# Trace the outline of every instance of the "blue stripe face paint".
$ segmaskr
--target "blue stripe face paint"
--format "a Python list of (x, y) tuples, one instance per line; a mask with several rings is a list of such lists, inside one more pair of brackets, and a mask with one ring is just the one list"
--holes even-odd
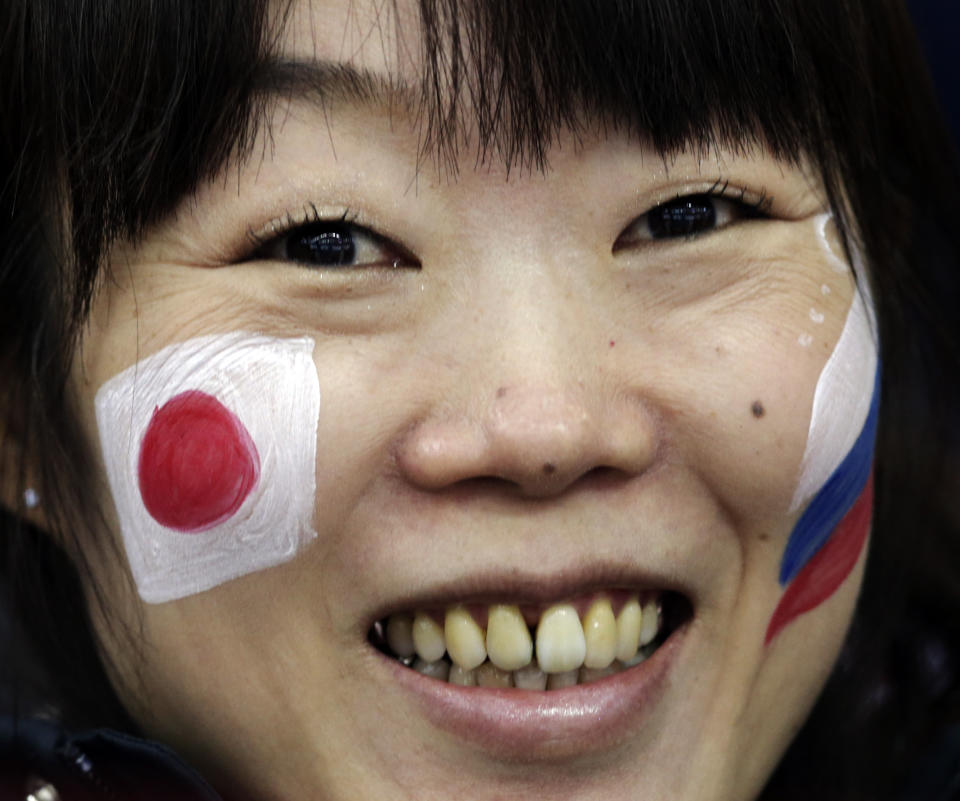
[(876, 372), (868, 414), (859, 435), (848, 453), (804, 511), (791, 532), (782, 560), (779, 580), (781, 585), (786, 586), (820, 549), (853, 506), (863, 491), (872, 470), (874, 446), (876, 435), (880, 389), (880, 372), (879, 367)]

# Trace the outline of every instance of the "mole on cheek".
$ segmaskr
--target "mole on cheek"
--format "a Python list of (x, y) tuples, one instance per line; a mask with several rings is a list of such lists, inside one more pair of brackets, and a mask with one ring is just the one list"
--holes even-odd
[(751, 412), (755, 418), (762, 418), (765, 414), (765, 408), (760, 400), (755, 400), (751, 406)]

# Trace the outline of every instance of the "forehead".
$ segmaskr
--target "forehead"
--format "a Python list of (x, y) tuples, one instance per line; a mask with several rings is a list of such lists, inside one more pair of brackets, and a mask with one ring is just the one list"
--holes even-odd
[(451, 60), (464, 65), (473, 59), (447, 41), (425, 32), (421, 4), (407, 0), (297, 0), (284, 8), (276, 49), (260, 73), (259, 88), (281, 102), (281, 115), (287, 101), (309, 104), (314, 112), (319, 111), (328, 127), (344, 109), (387, 114), (391, 129), (418, 142), (418, 158), (433, 149), (444, 151), (446, 163), (457, 171), (461, 147), (467, 140), (483, 154), (489, 149), (498, 149), (498, 142), (476, 136), (477, 121), (489, 131), (506, 129), (506, 115), (494, 125), (490, 121), (498, 115), (486, 101), (484, 110), (479, 109), (477, 87), (491, 76), (478, 65), (468, 77), (460, 65), (449, 72)]
[(406, 0), (295, 0), (277, 11), (280, 34), (277, 51), (280, 57), (303, 63), (316, 62), (347, 65), (362, 73), (380, 77), (398, 85), (417, 85), (423, 70), (423, 48), (421, 42), (421, 18), (418, 4)]

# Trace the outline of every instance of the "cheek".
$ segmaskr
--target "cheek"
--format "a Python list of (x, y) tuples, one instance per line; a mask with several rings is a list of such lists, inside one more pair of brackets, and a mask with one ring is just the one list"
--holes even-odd
[(855, 294), (843, 331), (817, 382), (806, 446), (790, 511), (803, 509), (789, 537), (780, 566), (779, 583), (785, 590), (768, 626), (765, 640), (769, 644), (792, 620), (820, 605), (837, 591), (854, 568), (865, 545), (870, 526), (873, 495), (872, 467), (879, 408), (880, 376), (873, 311), (867, 290)]
[(130, 567), (142, 599), (151, 604), (183, 598), (237, 577), (288, 561), (315, 536), (312, 526), (320, 388), (312, 356), (314, 341), (307, 339), (282, 339), (235, 333), (197, 338), (165, 348), (114, 377), (100, 388), (95, 403), (103, 456)]

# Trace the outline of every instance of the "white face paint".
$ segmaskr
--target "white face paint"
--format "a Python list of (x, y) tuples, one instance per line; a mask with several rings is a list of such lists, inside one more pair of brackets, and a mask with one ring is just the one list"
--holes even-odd
[[(818, 380), (815, 391), (806, 447), (801, 463), (800, 476), (790, 507), (791, 513), (804, 506), (828, 480), (850, 450), (862, 430), (870, 409), (877, 367), (878, 351), (875, 315), (866, 276), (859, 259), (855, 254), (853, 271), (858, 279), (853, 301), (839, 339)], [(822, 214), (815, 221), (820, 242), (836, 272), (846, 272), (851, 268), (833, 251), (825, 232), (832, 215)]]
[(315, 490), (315, 460), (320, 397), (318, 376), (312, 358), (314, 342), (311, 338), (283, 339), (236, 332), (198, 338), (166, 347), (107, 381), (96, 394), (95, 405), (102, 450), (130, 566), (141, 597), (148, 603), (161, 603), (204, 591), (229, 580), (288, 561), (316, 535), (312, 527)]

